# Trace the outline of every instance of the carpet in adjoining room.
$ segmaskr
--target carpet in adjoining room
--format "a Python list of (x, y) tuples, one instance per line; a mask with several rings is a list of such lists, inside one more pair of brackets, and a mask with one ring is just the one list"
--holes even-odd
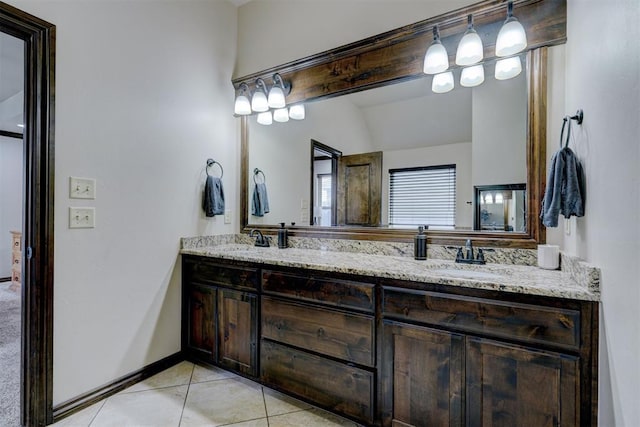
[(10, 289), (11, 282), (1, 282), (0, 287), (0, 427), (14, 427), (19, 426), (20, 400), (20, 346), (21, 298), (20, 291), (14, 291)]

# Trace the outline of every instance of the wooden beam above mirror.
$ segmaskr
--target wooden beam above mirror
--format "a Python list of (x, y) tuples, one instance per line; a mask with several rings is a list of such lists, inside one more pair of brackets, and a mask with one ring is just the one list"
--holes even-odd
[[(485, 61), (495, 60), (495, 37), (506, 16), (507, 1), (490, 0), (463, 8), (369, 38), (233, 80), (235, 88), (242, 82), (252, 85), (259, 76), (269, 83), (276, 72), (292, 83), (292, 91), (287, 97), (288, 103), (323, 99), (418, 78), (425, 77), (422, 69), (425, 50), (431, 43), (433, 25), (439, 25), (442, 42), (451, 56), (450, 63), (455, 65), (455, 49), (465, 30), (467, 15), (473, 14), (476, 29), (485, 42)], [(547, 46), (566, 43), (566, 0), (522, 0), (514, 2), (514, 14), (526, 29), (528, 41), (527, 54), (528, 102), (527, 149), (527, 231), (523, 233), (500, 233), (465, 231), (428, 231), (429, 243), (458, 245), (468, 238), (472, 238), (477, 245), (502, 247), (535, 248), (537, 244), (545, 242), (545, 231), (538, 218), (538, 213), (546, 178), (546, 140)], [(389, 228), (296, 226), (291, 228), (291, 235), (298, 236), (396, 241), (410, 241), (416, 230), (402, 230)], [(242, 117), (240, 221), (242, 231), (259, 228), (266, 232), (276, 232), (276, 225), (248, 226), (248, 181), (249, 147), (248, 118)], [(492, 34), (490, 43), (483, 34)]]

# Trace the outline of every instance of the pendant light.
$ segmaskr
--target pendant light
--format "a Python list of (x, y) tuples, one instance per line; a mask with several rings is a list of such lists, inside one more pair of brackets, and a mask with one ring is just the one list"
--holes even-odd
[(275, 73), (273, 77), (274, 84), (270, 91), (268, 95), (268, 106), (275, 109), (284, 108), (286, 104), (285, 97), (290, 91), (291, 87), (290, 83), (285, 83), (279, 73)]
[(252, 97), (251, 106), (252, 110), (256, 112), (265, 112), (269, 110), (269, 107), (266, 93), (267, 93), (266, 83), (259, 77), (256, 81), (256, 88), (254, 93)]
[(258, 114), (257, 118), (257, 122), (262, 125), (271, 125), (273, 121), (272, 118), (272, 114), (270, 111), (266, 111), (259, 114)]
[(273, 114), (273, 120), (274, 120), (278, 122), (287, 122), (289, 119), (289, 113), (287, 108), (279, 108), (281, 109), (276, 109)]
[(454, 82), (453, 73), (450, 71), (438, 74), (433, 77), (432, 84), (432, 91), (435, 93), (445, 93), (451, 91), (454, 87)]
[(468, 22), (467, 29), (460, 42), (459, 42), (456, 54), (456, 64), (463, 66), (472, 65), (481, 61), (483, 57), (483, 45), (479, 35), (477, 33), (473, 27), (473, 17), (470, 13), (468, 16)]
[(240, 91), (238, 95), (235, 100), (234, 109), (234, 113), (237, 115), (247, 115), (251, 114), (251, 105), (249, 99), (246, 94), (249, 92), (249, 88), (246, 83), (242, 83), (239, 88)]
[(304, 104), (300, 103), (301, 104), (296, 104), (292, 105), (289, 109), (289, 117), (294, 120), (301, 120), (305, 119), (305, 108)]
[(434, 38), (432, 43), (425, 54), (423, 70), (425, 74), (436, 74), (441, 73), (447, 70), (449, 66), (448, 59), (448, 55), (445, 48), (441, 43), (437, 26), (433, 26), (433, 34)]
[(496, 56), (503, 57), (513, 55), (522, 51), (527, 47), (527, 42), (526, 33), (522, 25), (513, 15), (513, 2), (509, 0), (507, 8), (507, 17), (498, 34), (496, 44)]
[(482, 64), (472, 66), (468, 67), (462, 69), (460, 81), (461, 86), (466, 87), (474, 87), (479, 85), (483, 83), (485, 78), (484, 72), (484, 68)]
[(498, 80), (506, 80), (515, 77), (520, 74), (522, 70), (522, 66), (521, 61), (519, 56), (498, 60), (495, 65), (495, 78)]

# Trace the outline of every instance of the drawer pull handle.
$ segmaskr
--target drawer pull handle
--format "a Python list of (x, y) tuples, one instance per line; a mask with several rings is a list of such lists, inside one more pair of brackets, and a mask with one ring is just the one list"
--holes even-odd
[(405, 316), (409, 316), (409, 312), (410, 312), (409, 308), (405, 306), (403, 309), (403, 312)]
[(317, 332), (317, 336), (319, 337), (323, 337), (325, 336), (325, 332), (323, 328), (321, 327), (320, 327)]

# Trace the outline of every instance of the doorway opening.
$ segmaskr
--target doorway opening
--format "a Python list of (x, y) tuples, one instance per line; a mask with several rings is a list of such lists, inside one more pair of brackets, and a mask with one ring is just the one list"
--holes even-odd
[(321, 226), (335, 226), (337, 223), (337, 180), (338, 160), (342, 156), (342, 152), (319, 142), (315, 140), (311, 139), (311, 191), (310, 198), (313, 202), (313, 211), (311, 216), (310, 225)]
[(21, 322), (20, 421), (21, 425), (40, 426), (52, 423), (53, 345), (53, 218), (54, 196), (54, 122), (55, 26), (49, 23), (4, 3), (0, 2), (0, 32), (22, 40), (24, 44), (24, 113), (22, 176), (22, 245), (20, 249), (22, 316)]

